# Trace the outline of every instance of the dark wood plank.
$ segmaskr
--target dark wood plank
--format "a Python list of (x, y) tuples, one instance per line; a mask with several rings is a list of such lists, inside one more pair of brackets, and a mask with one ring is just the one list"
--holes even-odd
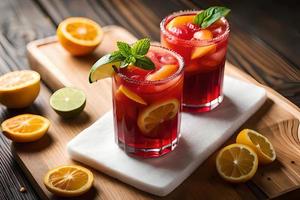
[[(54, 34), (54, 29), (51, 23), (43, 14), (35, 3), (30, 0), (0, 0), (0, 11), (1, 15), (0, 22), (0, 75), (10, 71), (21, 69), (25, 69), (29, 67), (27, 61), (26, 54), (25, 56), (26, 49), (25, 47), (28, 42), (35, 39), (45, 37)], [(1, 133), (0, 136), (0, 183), (0, 199), (7, 200), (21, 199), (28, 200), (39, 199), (34, 189), (17, 163), (13, 158), (10, 148), (10, 143)], [(22, 112), (40, 113), (37, 107), (38, 103), (28, 109), (19, 111), (9, 110), (0, 105), (0, 122), (9, 117)], [(19, 191), (22, 186), (27, 190), (23, 193)]]

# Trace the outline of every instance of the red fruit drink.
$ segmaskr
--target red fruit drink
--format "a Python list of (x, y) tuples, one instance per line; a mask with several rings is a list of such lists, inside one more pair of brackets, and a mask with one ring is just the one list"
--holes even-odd
[(184, 110), (192, 112), (203, 112), (212, 110), (222, 102), (223, 98), (223, 92), (222, 92), (224, 73), (224, 69), (229, 31), (229, 25), (224, 17), (220, 19), (205, 29), (200, 28), (198, 25), (193, 23), (194, 17), (201, 11), (185, 11), (175, 13), (165, 18), (160, 24), (161, 32), (161, 41), (162, 45), (177, 52), (184, 58), (185, 66), (185, 72), (184, 89), (183, 102)]
[(146, 70), (133, 66), (119, 69), (119, 72), (114, 75), (113, 80), (113, 99), (115, 134), (116, 141), (121, 148), (125, 150), (128, 154), (145, 157), (158, 157), (171, 151), (176, 147), (179, 138), (180, 124), (180, 117), (182, 97), (183, 81), (183, 58), (174, 52), (158, 46), (151, 46), (146, 56), (151, 59), (155, 66), (155, 70)]

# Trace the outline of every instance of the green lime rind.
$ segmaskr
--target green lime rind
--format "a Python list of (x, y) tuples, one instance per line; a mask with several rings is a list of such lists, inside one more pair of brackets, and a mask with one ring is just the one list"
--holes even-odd
[(65, 118), (70, 118), (74, 117), (78, 115), (82, 112), (85, 107), (86, 103), (86, 96), (83, 91), (82, 91), (78, 89), (69, 87), (65, 87), (60, 89), (53, 93), (53, 94), (50, 98), (50, 104), (54, 111), (61, 116)]
[(98, 60), (92, 67), (89, 74), (89, 82), (92, 83), (98, 80), (104, 79), (105, 78), (112, 77), (112, 76), (114, 73), (113, 64), (115, 67), (119, 67), (121, 65), (121, 61), (119, 60), (113, 59), (111, 56), (111, 54), (107, 54)]

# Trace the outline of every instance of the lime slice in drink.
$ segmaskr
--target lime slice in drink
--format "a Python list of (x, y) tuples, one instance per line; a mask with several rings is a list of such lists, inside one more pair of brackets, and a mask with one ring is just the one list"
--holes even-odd
[(50, 104), (53, 109), (60, 115), (65, 118), (71, 118), (77, 116), (84, 109), (86, 102), (86, 97), (83, 91), (80, 90), (75, 88), (66, 87), (58, 90), (50, 97)]
[(113, 75), (114, 71), (113, 66), (118, 67), (120, 66), (121, 62), (122, 61), (117, 60), (117, 61), (111, 58), (111, 54), (107, 54), (98, 60), (92, 67), (90, 71), (89, 78), (89, 82), (92, 83), (98, 80), (99, 80), (110, 77)]

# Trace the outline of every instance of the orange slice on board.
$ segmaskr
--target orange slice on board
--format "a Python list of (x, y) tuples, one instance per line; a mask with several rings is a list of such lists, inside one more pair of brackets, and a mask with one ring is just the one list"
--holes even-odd
[(5, 136), (13, 141), (18, 142), (30, 142), (35, 141), (41, 138), (47, 131), (50, 125), (50, 121), (42, 116), (30, 114), (23, 114), (8, 119), (4, 121), (1, 125), (1, 128)]
[(87, 18), (79, 17), (71, 17), (66, 19), (60, 23), (57, 29), (57, 36), (60, 43), (63, 47), (73, 55), (78, 55), (76, 56), (84, 55), (88, 54), (95, 50), (102, 40), (103, 36), (102, 30), (99, 24)]
[(86, 192), (91, 188), (93, 183), (94, 177), (91, 171), (83, 167), (76, 165), (71, 165), (67, 166), (62, 166), (52, 169), (48, 171), (44, 178), (44, 184), (49, 191), (59, 196), (70, 197), (78, 196), (81, 195)]

